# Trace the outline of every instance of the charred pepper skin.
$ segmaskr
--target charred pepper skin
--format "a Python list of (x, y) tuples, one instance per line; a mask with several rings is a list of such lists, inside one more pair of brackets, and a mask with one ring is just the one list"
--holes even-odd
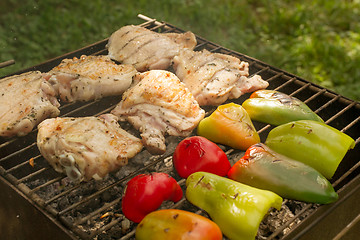
[(219, 226), (225, 236), (233, 240), (244, 240), (255, 239), (260, 223), (268, 212), (270, 208), (280, 209), (282, 204), (282, 198), (278, 195), (270, 191), (258, 189), (214, 174), (203, 172), (196, 172), (189, 176), (186, 181), (186, 197), (189, 202), (198, 207), (206, 211), (214, 222)]
[(137, 226), (135, 234), (136, 240), (156, 240), (167, 239), (176, 240), (174, 239), (183, 240), (222, 240), (223, 238), (222, 233), (218, 225), (209, 219), (200, 215), (187, 211), (176, 209), (162, 209), (164, 210), (159, 210), (149, 213)]
[(244, 108), (240, 105), (233, 103), (229, 103), (227, 104), (221, 105), (209, 116), (200, 121), (197, 130), (198, 135), (202, 136), (214, 142), (226, 145), (236, 149), (245, 150), (252, 145), (260, 142), (260, 138), (248, 114)]
[(165, 173), (154, 172), (147, 174), (141, 174), (136, 176), (130, 180), (127, 184), (124, 195), (122, 201), (122, 211), (125, 216), (130, 220), (136, 223), (138, 223), (149, 213), (156, 210), (160, 207), (163, 202), (167, 200), (175, 202), (180, 201), (183, 195), (183, 192), (180, 186), (174, 178), (169, 175)]
[(269, 90), (265, 89), (263, 90), (258, 90), (251, 94), (249, 99), (245, 100), (242, 105), (248, 113), (252, 120), (266, 123), (277, 126), (283, 124), (293, 121), (300, 120), (311, 120), (323, 122), (323, 119), (310, 109), (305, 103), (300, 100), (296, 98), (281, 92), (274, 90)]
[(338, 199), (338, 195), (334, 190), (330, 182), (316, 170), (309, 166), (301, 162), (291, 159), (272, 150), (264, 144), (260, 143), (252, 146), (247, 150), (242, 158), (234, 164), (228, 173), (229, 178), (242, 183), (258, 188), (272, 191), (285, 198), (314, 203), (325, 204), (334, 202)]
[(331, 179), (348, 150), (354, 148), (356, 142), (350, 136), (324, 123), (311, 120), (300, 120), (287, 123), (276, 127), (271, 130), (268, 135), (265, 144), (275, 151), (290, 158), (304, 163), (312, 167), (321, 173), (326, 179)]

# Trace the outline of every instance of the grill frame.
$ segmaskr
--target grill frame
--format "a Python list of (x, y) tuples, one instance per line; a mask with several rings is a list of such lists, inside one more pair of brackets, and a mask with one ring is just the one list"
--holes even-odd
[[(155, 167), (166, 167), (171, 161), (173, 146), (162, 156), (151, 156), (143, 152), (139, 158), (146, 159), (146, 165), (129, 173), (125, 177), (115, 178), (115, 181), (104, 186), (99, 186), (99, 190), (84, 196), (60, 210), (55, 209), (53, 203), (60, 204), (58, 200), (67, 195), (76, 195), (76, 190), (87, 185), (96, 188), (94, 181), (73, 186), (67, 182), (65, 177), (55, 172), (40, 155), (36, 147), (36, 129), (28, 135), (20, 138), (0, 139), (0, 181), (10, 194), (14, 192), (20, 195), (24, 204), (30, 203), (39, 213), (39, 217), (44, 216), (52, 222), (52, 227), (57, 228), (64, 234), (62, 239), (92, 239), (121, 225), (121, 229), (125, 228), (124, 218), (115, 208), (119, 206), (121, 198), (112, 198), (101, 207), (94, 210), (89, 215), (71, 219), (68, 215), (69, 212), (76, 212), (81, 207), (90, 205), (109, 191), (122, 190), (126, 182), (139, 173), (149, 171)], [(196, 35), (198, 43), (195, 50), (200, 50), (204, 48), (212, 52), (229, 54), (249, 63), (250, 75), (258, 74), (270, 83), (268, 89), (275, 89), (296, 97), (303, 101), (324, 119), (327, 124), (334, 127), (356, 139), (356, 145), (354, 149), (348, 152), (331, 181), (340, 196), (339, 200), (333, 204), (319, 206), (315, 204), (306, 204), (295, 216), (273, 232), (267, 239), (295, 239), (307, 236), (316, 228), (321, 229), (318, 223), (329, 223), (329, 216), (335, 213), (342, 214), (337, 209), (348, 206), (349, 201), (360, 194), (359, 183), (360, 163), (355, 161), (360, 151), (358, 143), (360, 138), (356, 133), (360, 133), (360, 103), (354, 101), (285, 71), (269, 65), (257, 59), (223, 47)], [(120, 99), (119, 97), (108, 97), (104, 99), (88, 102), (65, 104), (61, 106), (61, 116), (79, 116), (98, 115), (110, 111)], [(105, 46), (109, 39), (105, 39), (80, 49), (60, 56), (14, 74), (35, 70), (46, 72), (56, 66), (65, 58), (79, 57), (83, 55), (98, 55), (107, 53)], [(139, 15), (145, 22), (141, 25), (155, 31), (160, 30), (164, 32), (186, 32), (166, 22), (161, 22)], [(89, 234), (82, 230), (82, 226), (94, 218), (102, 217), (107, 213), (111, 214), (108, 221)], [(262, 143), (273, 126), (265, 124), (254, 122), (255, 128), (259, 131)], [(46, 188), (56, 186), (67, 188), (63, 191), (57, 189), (58, 194), (47, 199), (40, 194)], [(352, 216), (339, 227), (335, 228), (337, 236), (344, 230), (347, 223), (353, 221), (354, 217)], [(131, 239), (134, 235), (134, 224), (130, 230), (125, 232), (119, 239)], [(236, 150), (225, 148), (227, 154), (234, 158), (242, 153)], [(189, 203), (184, 199), (178, 203), (169, 205), (166, 207), (180, 207)], [(232, 101), (240, 104), (250, 95), (246, 94), (237, 99)], [(184, 179), (180, 179), (173, 170), (172, 175), (178, 180), (180, 185), (184, 186)], [(9, 204), (0, 201), (0, 210), (5, 207), (12, 208)], [(293, 224), (295, 224), (287, 234), (283, 235), (283, 230)], [(34, 213), (30, 211), (29, 216), (23, 218), (24, 222), (30, 220)], [(37, 180), (41, 183), (33, 188), (29, 185)], [(207, 114), (214, 110), (214, 107), (205, 107)], [(31, 167), (29, 161), (32, 157), (35, 163), (35, 167)], [(200, 210), (186, 206), (201, 214), (206, 214)], [(123, 124), (124, 129), (132, 129), (128, 124)], [(356, 209), (354, 213), (360, 213), (360, 209)], [(299, 225), (294, 223), (301, 218)], [(46, 234), (53, 234), (51, 230)], [(41, 179), (36, 179), (39, 175)]]

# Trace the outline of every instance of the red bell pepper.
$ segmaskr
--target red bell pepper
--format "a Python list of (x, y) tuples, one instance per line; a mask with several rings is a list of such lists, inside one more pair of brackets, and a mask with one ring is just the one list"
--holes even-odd
[(148, 174), (141, 174), (136, 176), (130, 180), (127, 184), (124, 195), (122, 201), (122, 210), (124, 215), (130, 220), (134, 222), (138, 223), (149, 213), (156, 210), (160, 207), (163, 202), (169, 200), (175, 202), (180, 201), (183, 195), (183, 192), (180, 186), (174, 178), (165, 173), (159, 173), (155, 172)]
[(226, 176), (227, 173), (231, 166), (226, 154), (224, 152), (218, 145), (209, 140), (204, 137), (198, 136), (194, 136), (183, 139), (177, 146), (174, 152), (173, 156), (173, 160), (174, 166), (177, 172), (181, 177), (186, 178), (193, 173), (199, 171), (209, 172), (221, 176)]

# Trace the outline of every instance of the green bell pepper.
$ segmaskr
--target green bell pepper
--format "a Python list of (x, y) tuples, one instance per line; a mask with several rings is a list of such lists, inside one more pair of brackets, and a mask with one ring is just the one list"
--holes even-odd
[(329, 179), (333, 176), (338, 166), (346, 154), (348, 150), (355, 146), (355, 141), (348, 135), (324, 123), (311, 120), (300, 120), (287, 123), (276, 127), (270, 131), (265, 142), (265, 144), (275, 151), (288, 157), (306, 164), (312, 167), (321, 173), (325, 177)]
[(242, 105), (248, 113), (251, 119), (257, 121), (266, 123), (274, 125), (279, 125), (284, 124), (291, 121), (302, 120), (313, 120), (323, 122), (323, 120), (304, 103), (300, 100), (294, 97), (288, 95), (284, 93), (273, 90), (258, 90), (251, 94), (249, 99), (245, 100)]
[(198, 135), (202, 136), (214, 142), (226, 145), (236, 149), (246, 150), (247, 148), (256, 143), (260, 142), (260, 138), (248, 114), (244, 108), (240, 105), (233, 103), (227, 103), (229, 104), (220, 105), (210, 116), (205, 118), (201, 120), (197, 128)]
[(308, 202), (324, 204), (332, 203), (338, 199), (338, 196), (329, 181), (317, 171), (313, 168), (301, 162), (289, 158), (283, 155), (277, 153), (262, 143), (254, 145), (247, 149), (244, 156), (234, 164), (227, 174), (229, 178), (242, 183), (258, 188), (272, 191), (285, 198)]
[(224, 235), (231, 239), (245, 240), (246, 239), (255, 239), (259, 226), (264, 217), (268, 212), (271, 207), (280, 209), (282, 204), (282, 198), (276, 194), (270, 191), (258, 189), (211, 173), (201, 172), (197, 172), (190, 175), (186, 181), (186, 197), (189, 202), (198, 207), (206, 211), (214, 222), (218, 224)]

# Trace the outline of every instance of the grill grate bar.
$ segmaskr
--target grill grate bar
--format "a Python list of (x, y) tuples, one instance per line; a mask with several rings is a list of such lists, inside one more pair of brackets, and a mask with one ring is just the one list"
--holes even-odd
[(27, 180), (28, 179), (29, 179), (46, 171), (47, 170), (51, 169), (51, 167), (46, 167), (42, 168), (25, 176), (25, 177), (18, 179), (18, 183), (21, 183)]
[(252, 75), (258, 74), (256, 75), (261, 75), (261, 73), (262, 73), (269, 70), (271, 68), (268, 67), (264, 67), (266, 68), (262, 68), (262, 69), (258, 71), (254, 74)]
[(352, 103), (348, 105), (343, 109), (334, 115), (326, 121), (324, 122), (327, 124), (328, 124), (341, 115), (345, 114), (343, 113), (345, 112), (351, 108), (357, 103), (353, 102)]
[(2, 68), (15, 64), (15, 60), (11, 59), (12, 60), (8, 60), (4, 62), (1, 62), (0, 64), (0, 68)]
[(35, 143), (37, 142), (33, 143), (25, 147), (10, 154), (9, 154), (6, 156), (0, 159), (0, 162), (4, 161), (15, 156), (20, 154), (33, 147), (37, 144)]
[(59, 215), (62, 215), (69, 211), (86, 202), (99, 195), (105, 191), (115, 186), (120, 184), (129, 179), (132, 177), (136, 176), (136, 175), (145, 170), (168, 158), (168, 156), (166, 157), (161, 156), (156, 160), (150, 163), (144, 167), (131, 173), (131, 174), (126, 177), (123, 178), (116, 182), (97, 191), (97, 192), (86, 197), (80, 201), (74, 204), (59, 212)]
[(268, 129), (269, 128), (271, 128), (271, 126), (272, 125), (268, 124), (256, 132), (260, 133), (259, 134)]
[(61, 181), (59, 180), (66, 178), (62, 176), (60, 177), (58, 177), (50, 180), (45, 183), (34, 188), (29, 191), (30, 196), (31, 195), (36, 192), (43, 188), (48, 186), (56, 182)]
[(15, 142), (15, 138), (14, 138), (10, 140), (5, 142), (0, 145), (0, 149), (3, 148), (4, 148), (10, 144), (14, 142)]
[(100, 233), (109, 229), (117, 224), (122, 220), (124, 219), (121, 218), (117, 218), (113, 220), (108, 224), (95, 231), (91, 233), (89, 237), (92, 238), (93, 238)]
[(80, 219), (74, 223), (74, 226), (81, 225), (81, 224), (86, 222), (87, 221), (91, 218), (99, 214), (105, 210), (106, 210), (119, 203), (121, 200), (119, 197), (111, 202), (107, 203), (104, 204), (104, 206), (89, 214), (87, 216)]
[(307, 99), (303, 101), (305, 104), (311, 101), (317, 97), (324, 94), (326, 91), (326, 89), (323, 89), (317, 92), (313, 95)]
[(312, 84), (310, 83), (308, 83), (304, 85), (298, 89), (294, 91), (290, 94), (288, 95), (293, 96), (307, 88)]
[(360, 121), (360, 116), (358, 117), (350, 123), (345, 127), (339, 131), (344, 132), (345, 132), (349, 130), (350, 128)]
[(336, 101), (339, 100), (340, 96), (338, 95), (337, 95), (336, 96), (326, 103), (314, 111), (316, 113), (317, 113), (328, 107), (330, 105)]
[[(57, 199), (59, 199), (59, 198), (64, 196), (77, 189), (81, 186), (78, 185), (76, 185), (66, 190), (55, 196), (51, 198), (45, 202), (45, 205), (49, 205), (49, 204)], [(58, 179), (60, 180), (63, 178)]]
[(99, 102), (99, 100), (95, 100), (95, 101), (90, 102), (73, 110), (66, 113), (61, 116), (64, 117), (65, 117), (70, 115), (74, 113), (89, 107)]
[(291, 223), (292, 223), (301, 216), (307, 211), (315, 205), (313, 204), (308, 204), (302, 209), (292, 218), (287, 222), (281, 226), (268, 237), (267, 240), (275, 239), (279, 235), (288, 227), (289, 227)]
[[(15, 167), (10, 168), (5, 171), (7, 173), (11, 173), (11, 172), (16, 170), (20, 168), (28, 165), (29, 163), (30, 165), (29, 161), (25, 161), (19, 164), (14, 166)], [(34, 157), (31, 158), (34, 160), (35, 160), (41, 157), (42, 156), (38, 155)]]
[(278, 72), (277, 74), (265, 80), (269, 82), (270, 82), (274, 80), (279, 78), (280, 77), (284, 75), (282, 72)]
[(278, 91), (283, 88), (290, 84), (291, 83), (292, 83), (297, 79), (294, 77), (289, 80), (285, 82), (279, 86), (274, 89), (274, 90)]
[(359, 161), (338, 179), (332, 184), (333, 186), (334, 187), (335, 187), (345, 179), (351, 174), (358, 168), (360, 167), (360, 161)]

